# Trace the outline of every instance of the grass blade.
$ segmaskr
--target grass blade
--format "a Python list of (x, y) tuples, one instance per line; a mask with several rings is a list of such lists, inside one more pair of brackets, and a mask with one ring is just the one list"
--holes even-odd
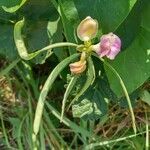
[(21, 59), (17, 59), (14, 61), (4, 69), (0, 71), (0, 77), (5, 75), (9, 73), (9, 71), (15, 67), (20, 60)]
[(6, 143), (8, 148), (11, 148), (11, 146), (9, 142), (8, 137), (6, 131), (5, 125), (4, 124), (2, 111), (0, 106), (0, 117), (2, 126), (2, 130), (5, 138)]
[[(83, 128), (82, 128), (74, 123), (74, 122), (71, 121), (64, 116), (62, 121), (64, 124), (72, 129), (73, 129), (74, 132), (83, 134), (88, 137), (91, 137), (91, 133), (86, 130)], [(60, 113), (47, 102), (46, 103), (45, 101), (46, 105), (51, 112), (56, 118), (60, 119), (61, 116)]]
[(40, 136), (40, 150), (45, 150), (46, 149), (45, 140), (44, 131), (43, 126), (43, 122), (41, 123)]
[(23, 150), (23, 148), (24, 150), (23, 145), (21, 141), (21, 130), (24, 122), (28, 114), (29, 113), (26, 113), (21, 122), (19, 126), (18, 133), (17, 143), (18, 143), (19, 150)]
[(147, 112), (145, 112), (146, 120), (146, 137), (145, 150), (149, 150), (150, 146), (150, 144), (149, 141), (150, 143), (149, 138), (149, 129), (148, 116)]

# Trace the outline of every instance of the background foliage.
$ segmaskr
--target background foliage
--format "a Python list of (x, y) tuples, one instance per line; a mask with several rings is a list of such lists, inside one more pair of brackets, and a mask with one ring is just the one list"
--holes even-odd
[[(76, 43), (81, 43), (76, 35), (76, 29), (81, 20), (88, 16), (90, 16), (98, 21), (99, 25), (99, 31), (96, 38), (93, 43), (99, 42), (100, 36), (109, 32), (113, 32), (121, 38), (122, 42), (122, 50), (115, 60), (111, 61), (108, 60), (121, 76), (131, 97), (133, 104), (135, 104), (137, 99), (142, 99), (149, 104), (150, 102), (149, 86), (150, 68), (150, 4), (149, 0), (68, 0), (5, 0), (0, 0), (0, 57), (13, 64), (4, 72), (1, 68), (1, 76), (8, 73), (10, 69), (17, 65), (19, 58), (15, 44), (13, 34), (14, 24), (23, 18), (25, 18), (25, 25), (23, 31), (23, 35), (28, 52), (33, 52), (53, 43), (66, 41)], [(87, 90), (72, 107), (74, 117), (84, 118), (81, 121), (82, 127), (86, 126), (84, 120), (90, 120), (101, 119), (109, 112), (109, 105), (113, 102), (118, 103), (125, 108), (126, 104), (123, 92), (117, 79), (111, 71), (96, 58), (93, 58), (96, 74), (95, 82)], [(30, 107), (32, 114), (28, 119), (32, 122), (35, 102), (34, 98), (37, 99), (39, 95), (40, 88), (43, 84), (47, 76), (53, 69), (56, 65), (67, 57), (75, 53), (77, 51), (73, 48), (57, 48), (53, 49), (54, 55), (51, 53), (51, 49), (47, 52), (42, 53), (32, 61), (26, 62), (21, 61), (17, 66), (17, 75), (14, 73), (17, 79), (15, 87), (19, 89), (20, 85), (19, 80), (24, 81), (23, 85), (32, 93), (27, 94), (27, 90), (23, 88), (24, 94), (21, 90), (17, 96), (18, 98), (21, 94), (22, 99), (27, 96), (33, 102), (25, 102), (33, 107), (33, 108)], [(56, 82), (48, 99), (56, 99), (60, 96), (61, 97), (58, 103), (61, 103), (64, 87), (63, 85), (68, 84), (70, 80), (68, 68), (67, 68), (61, 72), (60, 76)], [(70, 95), (69, 100), (71, 100), (80, 90), (83, 85), (86, 78), (85, 74), (83, 74)], [(21, 120), (14, 116), (8, 120), (13, 124), (13, 136), (16, 137), (15, 132), (18, 128), (17, 124), (22, 125), (25, 119), (20, 115)], [(42, 137), (44, 133), (42, 128), (46, 128), (44, 122), (42, 127), (40, 137)], [(62, 143), (62, 145), (66, 145), (64, 141), (60, 136), (56, 135)], [(87, 144), (82, 132), (78, 132), (83, 136), (82, 142)], [(58, 125), (58, 120), (55, 119), (54, 127)], [(56, 145), (60, 148), (58, 143), (52, 143), (52, 145)], [(57, 107), (52, 100), (51, 104), (55, 107)], [(78, 128), (73, 124), (73, 129)], [(51, 128), (53, 124), (49, 121)], [(50, 116), (48, 115), (44, 115), (45, 118)], [(50, 132), (52, 136), (55, 133)], [(20, 141), (17, 143), (21, 146)], [(90, 132), (92, 131), (88, 131), (87, 136)], [(21, 135), (21, 131), (16, 131), (19, 132)]]

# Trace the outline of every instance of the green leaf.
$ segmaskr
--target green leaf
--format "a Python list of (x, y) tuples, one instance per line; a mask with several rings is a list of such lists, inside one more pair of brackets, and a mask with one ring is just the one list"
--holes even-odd
[[(115, 60), (110, 62), (113, 67), (115, 68), (122, 78), (126, 86), (129, 93), (133, 92), (136, 89), (140, 86), (147, 80), (150, 75), (150, 42), (149, 44), (150, 38), (150, 32), (146, 31), (145, 29), (141, 28), (141, 30), (137, 37), (132, 43), (126, 50), (118, 55)], [(112, 89), (118, 97), (122, 96), (123, 92), (117, 79), (109, 69), (105, 66), (105, 68), (109, 81), (110, 85)]]
[[(28, 20), (27, 20), (25, 25), (24, 28), (25, 34), (24, 32), (25, 39), (24, 39), (26, 43), (26, 46), (29, 52), (33, 52), (38, 49), (41, 49), (46, 46), (50, 44), (49, 41), (47, 34), (47, 23), (48, 23), (47, 21), (39, 20), (34, 21)], [(35, 58), (34, 58), (33, 62), (37, 64), (43, 64), (47, 58), (51, 55), (51, 49), (50, 49), (47, 51), (42, 53), (38, 56)]]
[[(63, 11), (68, 21), (74, 25), (78, 22), (79, 23), (80, 19), (78, 18), (83, 19), (88, 16), (90, 16), (98, 20), (99, 24), (100, 24), (100, 28), (102, 28), (103, 32), (108, 32), (116, 30), (118, 27), (125, 19), (128, 15), (129, 13), (132, 9), (136, 2), (136, 0), (94, 0), (95, 1), (87, 0), (64, 0), (60, 0)], [(69, 6), (69, 10), (68, 8)]]
[(11, 60), (15, 60), (18, 56), (16, 48), (13, 37), (13, 25), (1, 24), (0, 25), (0, 56), (1, 56), (7, 59)]
[[(70, 22), (69, 22), (64, 13), (65, 13), (63, 9), (63, 7), (61, 1), (62, 0), (57, 1), (60, 3), (58, 3), (54, 0), (52, 0), (52, 2), (54, 6), (58, 12), (61, 18), (61, 19), (63, 26), (64, 30), (64, 34), (66, 38), (66, 40), (72, 42), (76, 43), (77, 41), (74, 33), (75, 29), (74, 25)], [(75, 53), (76, 51), (76, 49), (70, 49), (69, 47), (69, 51), (70, 55)], [(72, 9), (74, 9), (73, 7)], [(71, 8), (70, 9), (71, 11)]]
[(116, 31), (116, 35), (117, 35), (121, 38), (122, 44), (122, 50), (125, 50), (133, 41), (137, 36), (140, 30), (141, 19), (141, 15), (143, 10), (145, 7), (143, 7), (147, 4), (143, 4), (143, 2), (142, 1), (138, 1), (135, 6), (134, 6), (132, 10), (124, 21), (119, 27)]
[(16, 1), (12, 0), (14, 1), (13, 2), (9, 0), (5, 0), (4, 4), (3, 1), (3, 0), (2, 1), (3, 6), (2, 7), (6, 12), (13, 13), (23, 6), (27, 0), (20, 0), (22, 1), (18, 0), (14, 0)]
[(21, 0), (12, 0), (14, 1), (10, 0), (1, 0), (0, 2), (0, 6), (5, 6), (9, 7), (14, 6), (21, 2)]
[[(63, 29), (62, 24), (60, 18), (57, 13), (56, 11), (56, 15), (53, 15), (52, 18), (48, 21), (47, 30), (50, 44), (58, 42), (62, 42), (63, 40), (63, 36), (62, 31)], [(60, 62), (61, 61), (67, 57), (67, 51), (63, 48), (64, 49), (60, 48), (62, 49), (58, 48), (54, 48), (56, 49), (53, 49), (53, 51), (58, 58)]]
[(96, 86), (92, 86), (92, 87), (88, 89), (82, 97), (80, 97), (78, 101), (77, 100), (73, 106), (72, 104), (72, 109), (73, 115), (74, 117), (83, 118), (87, 120), (88, 119), (93, 120), (98, 119), (105, 114), (106, 114), (107, 109), (107, 105), (106, 101), (102, 95), (101, 93)]
[(74, 104), (72, 107), (73, 117), (76, 117), (81, 118), (87, 116), (85, 115), (89, 115), (93, 113), (95, 114), (93, 115), (100, 115), (103, 113), (97, 108), (97, 104), (95, 103), (93, 103), (89, 100), (85, 98), (86, 99), (84, 99), (78, 104)]
[(141, 94), (140, 99), (141, 97), (141, 100), (148, 104), (150, 107), (150, 93), (148, 91), (144, 90)]
[(150, 3), (148, 3), (144, 8), (144, 10), (142, 14), (142, 21), (141, 26), (150, 32)]

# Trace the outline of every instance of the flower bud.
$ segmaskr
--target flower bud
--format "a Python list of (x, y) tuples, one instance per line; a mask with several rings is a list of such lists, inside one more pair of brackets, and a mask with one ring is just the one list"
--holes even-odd
[(75, 74), (79, 74), (85, 71), (86, 67), (86, 60), (82, 61), (80, 59), (80, 61), (73, 63), (69, 65), (70, 67), (70, 69), (71, 73)]
[(121, 47), (121, 42), (120, 38), (116, 35), (112, 33), (108, 33), (110, 34), (106, 34), (101, 37), (101, 40), (99, 44), (99, 47), (96, 51), (99, 56), (100, 54), (100, 57), (104, 57), (105, 56), (110, 59), (113, 60), (120, 51)]
[(81, 41), (88, 41), (95, 37), (97, 33), (98, 29), (98, 24), (97, 20), (95, 20), (90, 17), (87, 17), (83, 20), (82, 20), (77, 29), (77, 35)]

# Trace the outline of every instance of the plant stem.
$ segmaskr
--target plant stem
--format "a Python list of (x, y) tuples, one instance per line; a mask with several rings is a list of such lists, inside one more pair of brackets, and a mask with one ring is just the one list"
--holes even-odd
[(129, 108), (131, 115), (133, 128), (135, 135), (137, 131), (135, 121), (135, 117), (132, 106), (130, 98), (125, 85), (122, 79), (116, 70), (108, 63), (104, 61), (105, 60), (101, 58), (102, 61), (112, 70), (115, 75), (116, 73), (116, 77), (117, 76), (119, 80), (123, 90), (128, 103)]
[(34, 57), (41, 53), (41, 52), (55, 48), (68, 46), (75, 47), (79, 46), (78, 45), (74, 43), (66, 42), (59, 42), (61, 43), (57, 43), (49, 45), (45, 47), (40, 50), (38, 50), (28, 55), (33, 55), (30, 57)]
[(125, 85), (122, 79), (116, 70), (107, 62), (102, 58), (98, 57), (97, 55), (93, 54), (93, 55), (101, 60), (106, 66), (110, 68), (115, 75), (116, 75), (120, 82), (120, 84), (123, 90), (128, 103), (129, 109), (131, 114), (132, 122), (132, 123), (133, 128), (135, 135), (137, 131), (135, 121), (135, 117), (132, 106), (130, 98)]
[(66, 42), (59, 42), (61, 43), (57, 43), (49, 45), (45, 47), (38, 51), (36, 52), (42, 52), (53, 48), (62, 47), (68, 46), (77, 47), (78, 45), (74, 43)]

